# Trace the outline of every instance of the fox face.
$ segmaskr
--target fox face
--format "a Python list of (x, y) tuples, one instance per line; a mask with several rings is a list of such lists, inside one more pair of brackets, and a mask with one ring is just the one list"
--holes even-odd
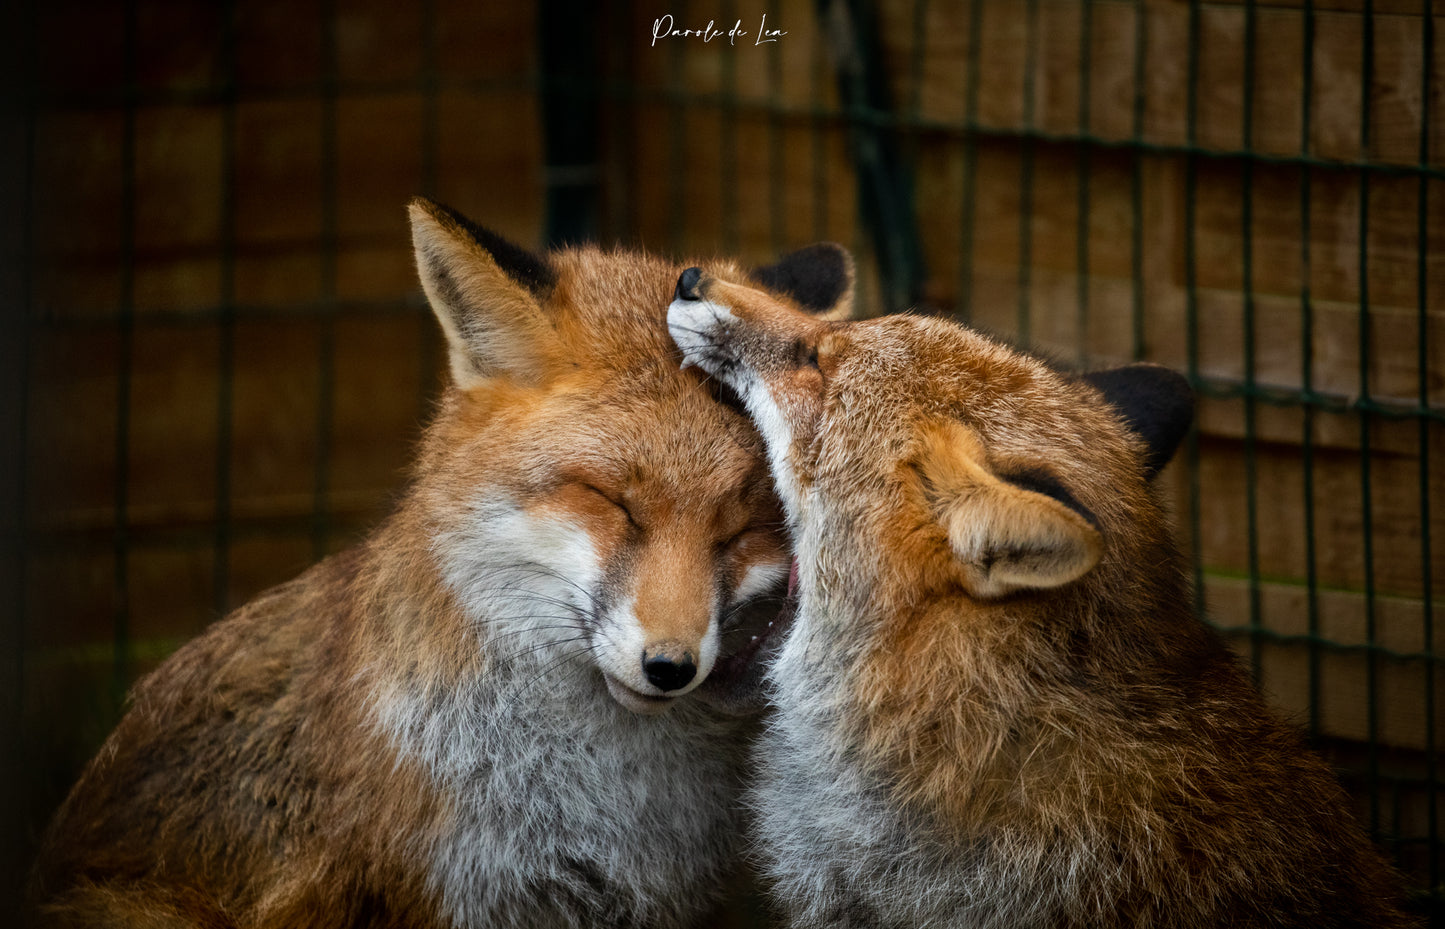
[(431, 527), (443, 577), (471, 615), (484, 619), (497, 654), (506, 657), (519, 649), (572, 648), (597, 667), (616, 701), (636, 712), (658, 712), (704, 683), (726, 652), (738, 653), (732, 638), (752, 602), (773, 591), (787, 576), (788, 556), (777, 502), (769, 491), (760, 443), (743, 422), (714, 403), (698, 384), (675, 380), (660, 390), (622, 377), (577, 371), (541, 390), (475, 389), (458, 397), (460, 432), (446, 447), (447, 469), (461, 478)]
[[(1093, 376), (1098, 385), (1141, 397), (1122, 424), (1110, 402), (1079, 402), (1088, 389), (1035, 360), (950, 323), (905, 315), (844, 324), (815, 318), (758, 289), (698, 271), (682, 275), (668, 315), (670, 332), (689, 362), (713, 374), (736, 391), (766, 441), (774, 478), (801, 546), (831, 524), (853, 526), (847, 536), (869, 536), (864, 549), (887, 543), (895, 551), (917, 550), (918, 558), (894, 560), (935, 571), (928, 583), (960, 584), (977, 599), (994, 599), (1021, 589), (1047, 589), (1076, 581), (1099, 562), (1108, 528), (1128, 521), (1119, 504), (1119, 487), (1143, 488), (1187, 428), (1190, 406), (1187, 384), (1167, 369), (1141, 365)], [(817, 498), (826, 498), (826, 512), (809, 519)]]
[[(448, 338), (452, 384), (418, 470), (430, 483), (433, 545), (448, 587), (507, 656), (520, 650), (556, 651), (557, 673), (577, 662), (597, 669), (615, 701), (637, 713), (657, 713), (700, 687), (720, 703), (735, 695), (749, 671), (750, 645), (776, 609), (790, 561), (779, 505), (767, 479), (765, 450), (747, 419), (717, 403), (708, 384), (692, 372), (683, 374), (659, 321), (676, 270), (655, 259), (578, 248), (538, 258), (438, 207), (418, 200), (411, 208), (417, 262), (426, 292)], [(852, 269), (840, 248), (819, 245), (750, 276), (829, 310), (847, 303)], [(738, 267), (719, 265), (721, 274), (745, 275)]]
[[(679, 268), (654, 256), (581, 247), (534, 255), (426, 200), (410, 205), (416, 259), (424, 289), (446, 337), (450, 375), (394, 511), (365, 539), (218, 621), (137, 685), (130, 709), (58, 812), (37, 865), (34, 897), (58, 925), (395, 926), (577, 929), (594, 926), (696, 926), (725, 887), (739, 850), (739, 769), (762, 705), (760, 651), (787, 584), (790, 556), (760, 437), (743, 415), (715, 401), (717, 383), (683, 370), (662, 320)], [(718, 262), (710, 270), (819, 311), (847, 308), (850, 260), (837, 246), (813, 246), (759, 270)]]

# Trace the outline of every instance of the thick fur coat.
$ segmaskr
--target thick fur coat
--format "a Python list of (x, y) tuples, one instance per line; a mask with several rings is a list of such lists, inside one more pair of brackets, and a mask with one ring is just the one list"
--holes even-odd
[[(247, 604), (184, 647), (135, 688), (130, 709), (56, 815), (34, 876), (37, 911), (43, 926), (224, 927), (680, 927), (693, 925), (714, 901), (737, 857), (742, 762), (756, 704), (749, 642), (776, 611), (790, 562), (759, 439), (745, 418), (716, 403), (700, 377), (680, 371), (662, 320), (678, 267), (646, 255), (581, 248), (534, 256), (434, 203), (414, 201), (411, 214), (419, 273), (447, 339), (452, 380), (424, 437), (411, 481), (393, 514), (362, 543)], [(752, 280), (829, 310), (847, 302), (852, 274), (845, 252), (819, 245), (752, 273)]]
[(817, 321), (770, 293), (699, 269), (683, 273), (669, 316), (670, 330), (687, 358), (733, 388), (763, 434), (796, 549), (798, 613), (769, 672), (777, 712), (760, 747), (760, 776), (750, 795), (759, 818), (757, 844), (788, 922), (795, 927), (1311, 927), (1405, 927), (1394, 877), (1355, 823), (1333, 774), (1267, 707), (1217, 635), (1194, 616), (1183, 565), (1152, 481), (1188, 428), (1192, 405), (1188, 384), (1164, 368), (1142, 365), (1076, 377), (946, 321), (905, 315), (846, 324)]

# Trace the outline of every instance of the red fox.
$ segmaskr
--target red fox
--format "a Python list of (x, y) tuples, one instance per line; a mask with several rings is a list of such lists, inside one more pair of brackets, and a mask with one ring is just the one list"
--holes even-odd
[[(791, 564), (760, 441), (748, 420), (716, 403), (701, 377), (680, 370), (662, 319), (679, 266), (642, 254), (578, 247), (537, 256), (437, 205), (418, 199), (409, 206), (417, 263), (426, 294), (447, 338), (451, 379), (421, 443), (417, 465), (394, 513), (362, 543), (247, 604), (187, 645), (134, 688), (131, 707), (58, 812), (38, 860), (34, 883), (43, 925), (111, 927), (678, 927), (691, 925), (710, 907), (738, 849), (738, 798), (758, 679), (751, 642), (777, 611)], [(845, 309), (851, 297), (851, 259), (837, 246), (819, 245), (750, 273), (750, 280), (820, 311)]]
[(1325, 764), (1270, 713), (1218, 636), (1192, 614), (1181, 561), (1150, 479), (1169, 459), (1193, 417), (1191, 388), (1178, 374), (1147, 364), (1073, 376), (946, 320), (906, 315), (847, 323), (810, 319), (794, 303), (713, 270), (688, 269), (679, 280), (667, 323), (686, 360), (728, 384), (760, 427), (796, 555), (796, 613), (768, 670), (777, 712), (758, 748), (759, 777), (751, 793), (762, 858), (790, 924), (799, 927), (1386, 927), (1406, 925), (1390, 870), (1348, 814), (1345, 796)]

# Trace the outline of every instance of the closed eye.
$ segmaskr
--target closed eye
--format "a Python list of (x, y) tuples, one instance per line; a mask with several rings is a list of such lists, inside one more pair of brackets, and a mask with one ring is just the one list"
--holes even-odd
[(796, 361), (799, 367), (809, 367), (819, 369), (818, 343), (800, 339), (795, 342), (794, 350)]
[(580, 486), (606, 501), (622, 513), (633, 527), (640, 529), (641, 527), (626, 504), (612, 495), (591, 484), (583, 482)]
[(729, 537), (718, 545), (718, 552), (725, 552), (733, 548), (745, 537), (754, 531), (756, 527), (748, 526)]

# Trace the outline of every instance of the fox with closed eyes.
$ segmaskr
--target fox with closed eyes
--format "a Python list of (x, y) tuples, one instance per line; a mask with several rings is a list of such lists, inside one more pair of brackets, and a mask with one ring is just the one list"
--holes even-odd
[(776, 711), (760, 744), (751, 803), (758, 818), (757, 845), (780, 909), (793, 927), (1026, 929), (1030, 927), (1401, 927), (1414, 924), (1402, 911), (1395, 878), (1356, 823), (1330, 770), (1270, 711), (1218, 636), (1194, 615), (1181, 560), (1152, 482), (1190, 426), (1193, 396), (1183, 377), (1149, 364), (1073, 376), (946, 320), (905, 315), (843, 323), (813, 319), (794, 302), (715, 269), (689, 269), (680, 277), (667, 323), (686, 360), (724, 382), (757, 424), (787, 518), (796, 557), (796, 613), (767, 672)]
[[(739, 802), (747, 740), (756, 723), (757, 643), (785, 590), (790, 560), (759, 437), (746, 418), (717, 404), (702, 377), (680, 370), (663, 319), (679, 266), (646, 254), (581, 247), (534, 255), (436, 204), (417, 199), (409, 208), (418, 273), (447, 341), (450, 377), (395, 512), (364, 541), (245, 605), (189, 643), (134, 688), (129, 709), (55, 817), (34, 873), (41, 926), (282, 929), (522, 927), (679, 929), (696, 924), (714, 903), (740, 848)], [(852, 262), (839, 247), (822, 245), (748, 272), (724, 260), (714, 266), (821, 311), (847, 306)]]

